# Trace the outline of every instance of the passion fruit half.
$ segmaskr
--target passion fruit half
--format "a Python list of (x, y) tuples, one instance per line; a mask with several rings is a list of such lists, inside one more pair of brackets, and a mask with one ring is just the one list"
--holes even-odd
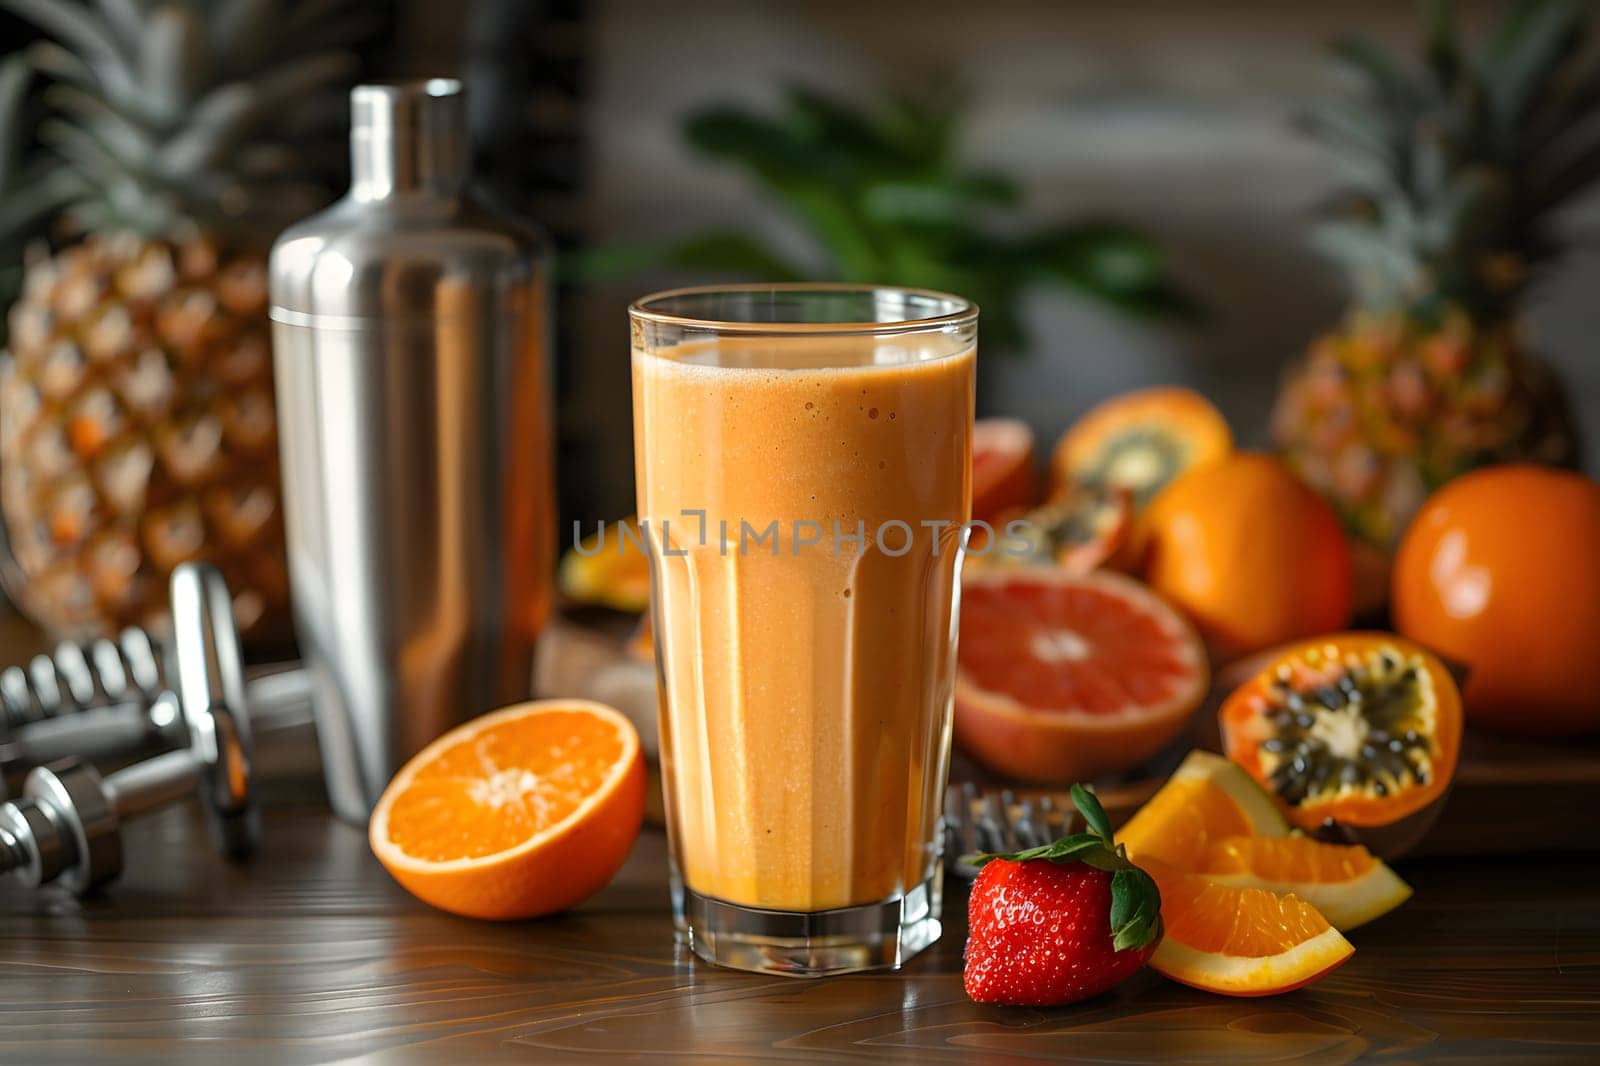
[(1104, 401), (1082, 416), (1059, 441), (1051, 461), (1056, 493), (1072, 488), (1121, 489), (1130, 492), (1135, 510), (1140, 510), (1164, 487), (1184, 471), (1220, 460), (1234, 449), (1231, 431), (1222, 414), (1200, 394), (1186, 388), (1166, 386), (1130, 392)]
[(1133, 516), (1130, 494), (1125, 490), (1101, 489), (1079, 489), (1070, 492), (1024, 514), (1010, 525), (1000, 544), (1004, 560), (1034, 565), (1052, 565), (1074, 574), (1085, 574), (1104, 566), (1121, 569), (1115, 564), (1125, 560), (1130, 539)]
[(1292, 824), (1346, 842), (1357, 841), (1388, 857), (1408, 849), (1434, 821), (1454, 775), (1461, 743), (1462, 709), (1457, 685), (1444, 664), (1420, 646), (1387, 633), (1343, 633), (1298, 643), (1273, 654), (1263, 668), (1226, 698), (1219, 715), (1226, 753), (1272, 794)]

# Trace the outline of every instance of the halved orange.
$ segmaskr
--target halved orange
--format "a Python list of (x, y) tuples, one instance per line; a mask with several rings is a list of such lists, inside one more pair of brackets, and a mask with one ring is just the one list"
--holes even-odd
[(567, 550), (561, 561), (558, 574), (558, 585), (567, 599), (575, 603), (605, 607), (624, 612), (642, 612), (648, 608), (650, 585), (649, 558), (642, 531), (633, 517), (603, 523), (598, 531)]
[(1203, 648), (1187, 621), (1149, 589), (1128, 577), (1102, 572), (1077, 576), (1053, 567), (1004, 567), (972, 572), (963, 580), (954, 729), (957, 742), (980, 762), (1008, 776), (1040, 783), (1069, 783), (1131, 768), (1150, 758), (1182, 732), (1206, 690), (1208, 669)]
[(405, 888), (427, 903), (464, 916), (497, 919), (533, 917), (568, 908), (603, 887), (623, 864), (643, 823), (646, 772), (636, 730), (622, 713), (596, 702), (563, 699), (524, 703), (480, 717), (449, 732), (411, 759), (393, 779), (372, 813), (368, 841), (381, 863)]
[(1279, 895), (1293, 894), (1314, 906), (1333, 926), (1346, 932), (1389, 912), (1411, 896), (1411, 888), (1364, 847), (1323, 843), (1303, 835), (1279, 837), (1233, 837), (1214, 842), (1197, 872), (1220, 884), (1267, 889)]
[(1116, 839), (1127, 847), (1130, 858), (1141, 863), (1147, 859), (1159, 860), (1183, 872), (1203, 869), (1206, 858), (1218, 841), (1243, 836), (1281, 837), (1289, 831), (1288, 823), (1271, 797), (1240, 767), (1217, 754), (1196, 750), (1191, 752), (1158, 792), (1117, 832)]
[(1354, 954), (1352, 945), (1311, 904), (1292, 894), (1280, 895), (1262, 889), (1222, 885), (1202, 875), (1187, 874), (1147, 857), (1139, 863), (1155, 878), (1160, 891), (1164, 937), (1148, 965), (1168, 978), (1206, 991), (1235, 996), (1261, 996), (1298, 989), (1331, 971)]

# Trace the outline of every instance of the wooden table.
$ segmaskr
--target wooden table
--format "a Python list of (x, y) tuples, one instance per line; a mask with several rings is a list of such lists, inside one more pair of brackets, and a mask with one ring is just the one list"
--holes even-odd
[(170, 810), (130, 829), (131, 870), (109, 893), (89, 901), (0, 887), (0, 1063), (320, 1063), (346, 1060), (456, 1063), (638, 1061), (845, 1061), (1018, 1063), (1059, 1060), (1345, 1062), (1368, 1054), (1390, 1061), (1584, 1061), (1600, 1053), (1600, 859), (1553, 856), (1498, 863), (1431, 858), (1401, 866), (1419, 891), (1401, 911), (1353, 935), (1358, 951), (1347, 965), (1312, 989), (1265, 1000), (1226, 999), (1186, 989), (1147, 973), (1100, 1000), (1058, 1011), (981, 1007), (966, 1000), (959, 980), (966, 894), (958, 887), (946, 898), (946, 937), (899, 973), (804, 981), (721, 971), (697, 963), (673, 944), (665, 887), (665, 844), (658, 830), (646, 830), (622, 874), (604, 892), (570, 914), (542, 921), (491, 925), (431, 911), (396, 887), (368, 853), (363, 832), (331, 819), (310, 782), (278, 782), (261, 853), (246, 867), (230, 867), (206, 851), (202, 823), (187, 809)]

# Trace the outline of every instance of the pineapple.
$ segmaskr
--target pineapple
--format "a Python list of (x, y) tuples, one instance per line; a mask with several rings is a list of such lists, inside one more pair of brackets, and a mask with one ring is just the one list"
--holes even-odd
[[(0, 222), (12, 243), (47, 219), (59, 250), (30, 247), (9, 321), (8, 350), (0, 361), (0, 511), (9, 543), (8, 590), (23, 609), (58, 637), (84, 638), (132, 624), (165, 625), (167, 576), (182, 561), (201, 557), (218, 565), (229, 580), (241, 629), (255, 644), (284, 637), (287, 597), (268, 318), (266, 254), (278, 230), (327, 201), (326, 180), (338, 172), (339, 131), (325, 117), (344, 113), (329, 94), (356, 71), (348, 45), (364, 24), (349, 0), (259, 0), (255, 2), (0, 0), (54, 38), (11, 58), (53, 78), (37, 137), (46, 150), (17, 173), (0, 173)], [(0, 143), (18, 144), (21, 106), (0, 117)]]
[(1320, 245), (1348, 270), (1355, 303), (1341, 327), (1319, 339), (1285, 377), (1272, 415), (1275, 443), (1293, 468), (1334, 502), (1359, 541), (1389, 550), (1427, 494), (1455, 476), (1487, 463), (1520, 460), (1569, 465), (1577, 461), (1578, 443), (1563, 389), (1528, 346), (1518, 315), (1529, 284), (1561, 251), (1552, 231), (1553, 215), (1600, 175), (1600, 140), (1592, 121), (1600, 110), (1600, 72), (1574, 70), (1591, 19), (1586, 4), (1564, 0), (1518, 2), (1481, 50), (1461, 46), (1448, 2), (1429, 3), (1424, 54), (1416, 64), (1402, 64), (1373, 42), (1355, 38), (1336, 45), (1336, 54), (1364, 83), (1358, 100), (1318, 108), (1306, 115), (1307, 128), (1352, 162), (1353, 190), (1333, 205), (1317, 234)]

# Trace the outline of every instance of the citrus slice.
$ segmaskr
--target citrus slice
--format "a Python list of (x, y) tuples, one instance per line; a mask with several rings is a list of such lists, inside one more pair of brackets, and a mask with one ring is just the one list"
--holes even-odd
[(644, 546), (643, 534), (633, 517), (603, 523), (598, 531), (567, 550), (562, 559), (558, 575), (558, 584), (563, 594), (574, 603), (606, 607), (624, 612), (643, 612), (649, 605), (650, 574), (648, 553)]
[(378, 859), (402, 886), (427, 903), (464, 916), (497, 919), (525, 918), (566, 909), (600, 889), (623, 864), (638, 833), (644, 812), (645, 771), (636, 730), (620, 712), (601, 704), (577, 700), (547, 700), (517, 705), (470, 721), (433, 742), (401, 768), (378, 802), (369, 824), (369, 842)]
[(1150, 758), (1179, 734), (1206, 691), (1208, 668), (1201, 641), (1177, 612), (1144, 586), (1119, 574), (1099, 573), (1077, 576), (1052, 568), (995, 568), (973, 573), (963, 582), (955, 705), (955, 736), (968, 753), (996, 771), (1031, 782), (1065, 783), (1130, 769)]
[(1410, 897), (1412, 890), (1400, 877), (1363, 847), (1324, 843), (1302, 835), (1279, 837), (1232, 837), (1217, 841), (1206, 856), (1200, 872), (1218, 884), (1265, 889), (1279, 895), (1293, 894), (1311, 904), (1336, 928), (1347, 932), (1394, 909)]
[(1172, 980), (1211, 992), (1237, 996), (1261, 996), (1297, 989), (1328, 973), (1350, 957), (1354, 949), (1314, 906), (1292, 894), (1279, 895), (1264, 889), (1223, 885), (1200, 875), (1183, 873), (1159, 862), (1145, 859), (1141, 863), (1160, 888), (1164, 937), (1148, 965)]
[(1163, 786), (1116, 834), (1136, 863), (1150, 857), (1182, 871), (1200, 870), (1217, 841), (1240, 836), (1282, 837), (1289, 831), (1288, 823), (1270, 796), (1240, 767), (1221, 756), (1200, 750), (1191, 752)]
[(972, 515), (974, 519), (991, 523), (1005, 512), (1026, 507), (1034, 503), (1034, 435), (1025, 422), (1009, 418), (979, 419), (974, 426), (972, 440)]

